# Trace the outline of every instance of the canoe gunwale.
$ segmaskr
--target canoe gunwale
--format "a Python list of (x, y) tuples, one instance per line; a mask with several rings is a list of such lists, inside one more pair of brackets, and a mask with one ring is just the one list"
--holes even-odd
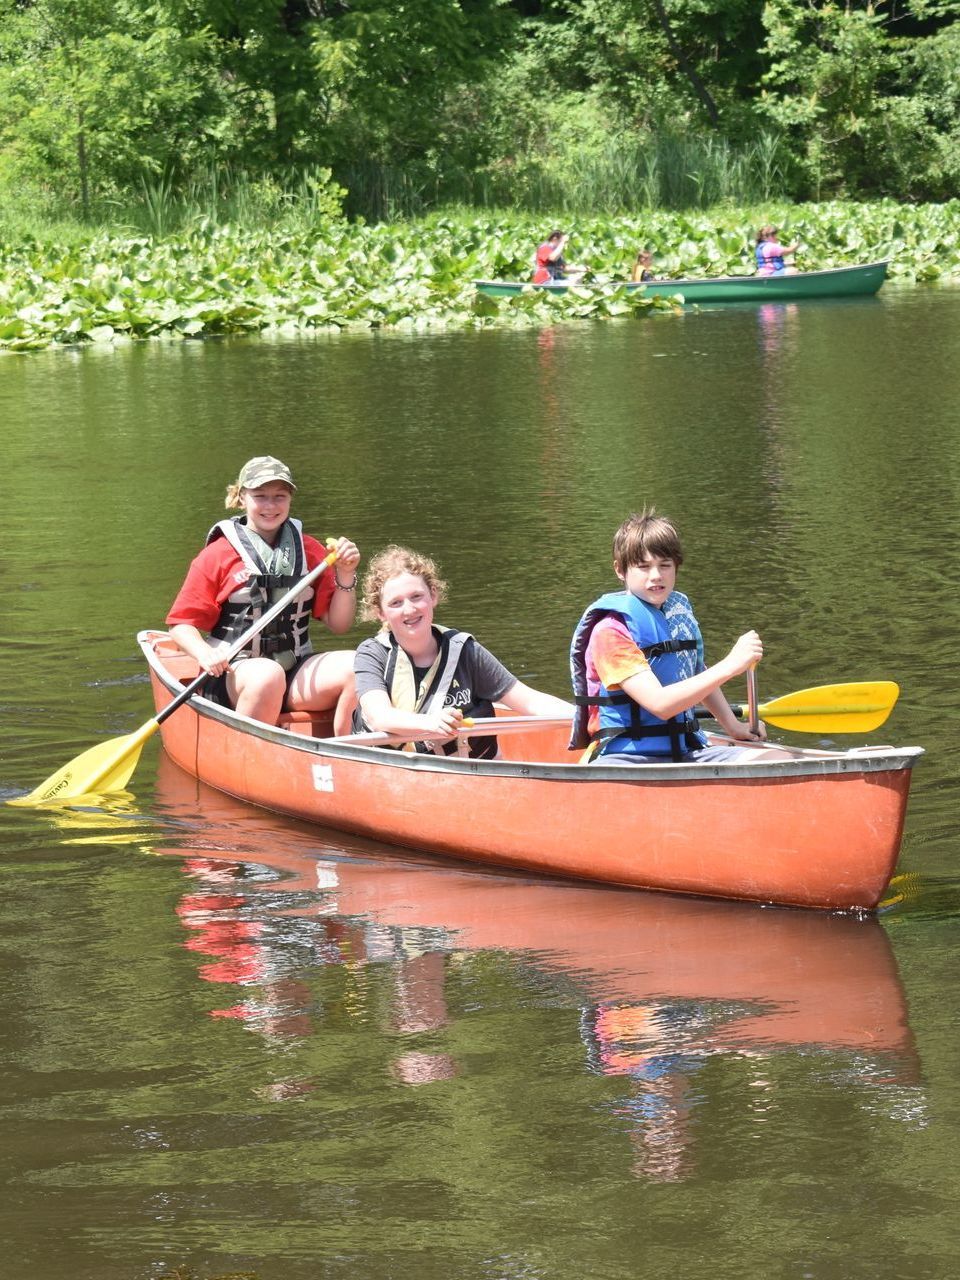
[(473, 280), (477, 292), (493, 297), (514, 297), (531, 292), (558, 296), (570, 293), (589, 295), (611, 295), (624, 292), (652, 298), (671, 299), (681, 297), (689, 305), (707, 305), (718, 302), (794, 301), (874, 296), (887, 278), (888, 259), (873, 262), (786, 273), (703, 276), (698, 278), (660, 279), (647, 282), (620, 280), (600, 280), (576, 284), (563, 280), (540, 283), (512, 280)]
[(475, 280), (474, 285), (517, 285), (555, 291), (573, 288), (619, 287), (644, 288), (644, 283), (677, 285), (690, 284), (695, 285), (707, 283), (756, 281), (760, 282), (767, 281), (780, 282), (798, 278), (832, 277), (844, 274), (866, 272), (875, 268), (888, 267), (890, 259), (882, 259), (871, 262), (790, 273), (777, 273), (761, 276), (752, 272), (736, 275), (671, 278), (657, 279), (649, 282), (619, 281), (600, 281), (577, 285), (564, 281), (553, 281), (536, 284), (531, 281)]
[[(529, 763), (510, 760), (478, 760), (399, 751), (393, 748), (342, 743), (333, 738), (313, 738), (243, 716), (198, 694), (189, 703), (197, 715), (286, 749), (316, 756), (366, 762), (382, 768), (496, 778), (513, 777), (544, 781), (640, 785), (649, 782), (704, 783), (716, 779), (727, 781), (822, 777), (845, 774), (858, 775), (911, 769), (923, 752), (923, 747), (859, 747), (828, 755), (819, 754), (788, 760), (750, 762), (620, 765), (538, 762)], [(146, 629), (136, 637), (152, 674), (173, 697), (184, 688), (166, 669), (154, 650), (154, 643), (167, 633)], [(537, 727), (535, 716), (530, 727)]]

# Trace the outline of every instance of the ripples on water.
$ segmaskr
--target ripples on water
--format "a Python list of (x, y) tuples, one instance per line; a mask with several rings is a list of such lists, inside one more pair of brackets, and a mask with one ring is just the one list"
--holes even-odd
[(680, 583), (696, 601), (714, 657), (750, 624), (766, 638), (760, 696), (846, 679), (899, 678), (904, 694), (879, 739), (928, 747), (916, 774), (896, 900), (878, 921), (699, 902), (489, 874), (276, 820), (196, 786), (149, 745), (127, 796), (102, 809), (0, 812), (4, 891), (0, 910), (5, 1254), (31, 1280), (156, 1277), (184, 1266), (205, 1277), (243, 1269), (270, 1280), (349, 1276), (572, 1280), (663, 1272), (688, 1276), (938, 1277), (952, 1273), (957, 1044), (956, 618), (960, 296), (887, 290), (873, 303), (739, 309), (535, 333), (162, 347), (2, 362), (0, 397), (21, 520), (7, 530), (8, 602), (2, 633), (2, 795), (21, 792), (94, 741), (136, 728), (151, 712), (134, 631), (159, 622), (236, 466), (254, 452), (283, 455), (299, 478), (298, 511), (317, 533), (351, 532), (367, 551), (395, 539), (436, 554), (452, 587), (446, 619), (472, 628), (522, 676), (560, 693), (566, 682), (565, 640), (584, 602), (611, 583), (608, 540), (621, 513), (652, 500), (680, 522), (688, 551)]

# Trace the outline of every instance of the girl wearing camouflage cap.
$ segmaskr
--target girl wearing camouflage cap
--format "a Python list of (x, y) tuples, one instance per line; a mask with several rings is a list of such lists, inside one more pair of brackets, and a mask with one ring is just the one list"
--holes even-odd
[(195, 558), (166, 620), (172, 638), (212, 677), (204, 693), (254, 719), (276, 725), (282, 710), (334, 711), (334, 734), (348, 733), (355, 705), (352, 649), (314, 653), (309, 638), (310, 617), (321, 619), (334, 634), (346, 633), (353, 624), (356, 607), (355, 581), (361, 553), (345, 536), (335, 541), (339, 559), (227, 664), (222, 655), (272, 604), (326, 557), (327, 550), (288, 514), (296, 486), (288, 467), (272, 456), (259, 456), (245, 463), (235, 484), (228, 486), (225, 506), (243, 510), (242, 516), (220, 521), (209, 532), (204, 549)]

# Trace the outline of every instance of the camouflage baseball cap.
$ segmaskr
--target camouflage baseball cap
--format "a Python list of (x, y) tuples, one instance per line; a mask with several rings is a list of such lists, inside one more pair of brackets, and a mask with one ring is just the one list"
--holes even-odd
[(294, 491), (296, 487), (290, 471), (284, 463), (270, 455), (253, 458), (244, 465), (239, 476), (238, 487), (242, 489), (253, 489), (274, 481), (285, 483)]

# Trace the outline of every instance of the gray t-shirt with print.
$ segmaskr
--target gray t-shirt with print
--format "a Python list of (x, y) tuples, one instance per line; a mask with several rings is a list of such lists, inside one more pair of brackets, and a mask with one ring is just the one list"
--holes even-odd
[[(517, 682), (517, 678), (487, 649), (472, 637), (464, 644), (444, 704), (464, 710), (480, 701), (496, 702)], [(387, 691), (385, 675), (390, 651), (374, 637), (360, 643), (356, 651), (354, 663), (357, 697), (361, 700), (366, 693), (376, 690)], [(418, 686), (425, 672), (415, 667)]]

